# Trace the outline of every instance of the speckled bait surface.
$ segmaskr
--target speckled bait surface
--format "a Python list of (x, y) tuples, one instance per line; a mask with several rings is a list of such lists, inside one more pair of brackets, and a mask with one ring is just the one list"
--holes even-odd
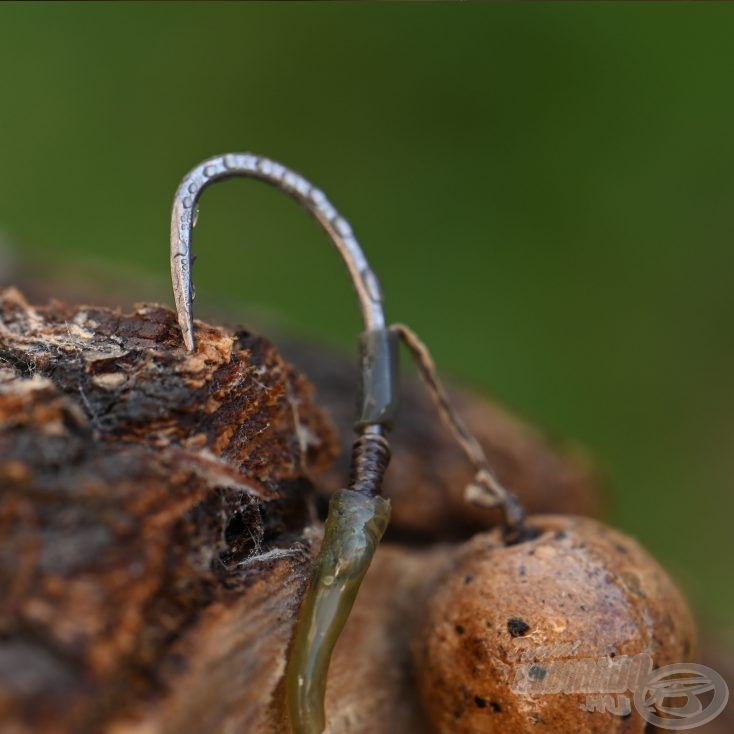
[(331, 500), (321, 550), (314, 566), (309, 587), (303, 602), (287, 674), (288, 705), (294, 734), (321, 734), (325, 726), (324, 702), (329, 661), (335, 644), (349, 615), (359, 588), (379, 542), (388, 524), (390, 513), (389, 501), (378, 496), (370, 497), (349, 488), (336, 493)]

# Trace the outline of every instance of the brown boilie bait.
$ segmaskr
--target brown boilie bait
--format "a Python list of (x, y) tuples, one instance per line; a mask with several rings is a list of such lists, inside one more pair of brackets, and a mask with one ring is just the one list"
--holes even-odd
[[(475, 536), (458, 549), (454, 562), (436, 586), (413, 646), (414, 667), (421, 700), (435, 730), (440, 734), (535, 734), (539, 732), (643, 734), (646, 723), (633, 705), (634, 691), (624, 690), (624, 682), (604, 692), (604, 680), (620, 680), (634, 666), (660, 666), (691, 661), (696, 645), (695, 627), (684, 599), (665, 571), (635, 540), (590, 518), (548, 515), (528, 517), (526, 538), (510, 543), (498, 529)], [(591, 712), (589, 703), (606, 707)]]

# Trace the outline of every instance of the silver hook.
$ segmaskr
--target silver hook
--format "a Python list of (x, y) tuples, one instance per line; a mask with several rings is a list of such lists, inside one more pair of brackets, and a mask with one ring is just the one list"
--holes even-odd
[(379, 281), (369, 266), (348, 222), (339, 214), (323, 193), (299, 174), (270, 159), (246, 153), (231, 153), (210, 158), (195, 167), (185, 176), (174, 197), (170, 231), (170, 259), (173, 288), (178, 319), (186, 348), (194, 352), (195, 346), (192, 306), (193, 290), (191, 275), (191, 239), (197, 202), (205, 188), (215, 182), (235, 177), (253, 178), (270, 184), (291, 196), (313, 216), (325, 231), (345, 262), (356, 291), (366, 331), (384, 329), (385, 323)]
[(360, 584), (389, 520), (390, 504), (380, 496), (382, 480), (390, 458), (389, 444), (385, 435), (392, 425), (397, 409), (397, 338), (386, 326), (379, 284), (347, 222), (336, 210), (323, 193), (298, 174), (271, 160), (249, 154), (228, 154), (208, 159), (190, 171), (179, 186), (173, 202), (170, 236), (170, 263), (177, 314), (186, 348), (194, 352), (195, 342), (192, 310), (193, 290), (191, 278), (191, 239), (197, 202), (204, 189), (214, 182), (234, 177), (254, 178), (273, 185), (296, 199), (319, 223), (343, 258), (355, 287), (365, 327), (360, 339), (361, 370), (360, 411), (355, 427), (357, 436), (353, 446), (351, 474), (348, 485), (332, 497), (320, 551), (314, 563), (311, 582), (303, 602), (288, 666), (287, 687), (288, 703), (294, 732), (303, 733), (321, 732), (324, 727), (324, 700), (327, 670), (332, 650), (346, 620)]

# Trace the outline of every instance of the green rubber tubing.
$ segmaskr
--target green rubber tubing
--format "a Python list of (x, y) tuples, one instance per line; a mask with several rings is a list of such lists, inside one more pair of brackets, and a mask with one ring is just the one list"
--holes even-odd
[(325, 726), (324, 702), (329, 664), (334, 646), (347, 620), (361, 583), (389, 521), (390, 513), (390, 501), (378, 496), (371, 497), (353, 490), (343, 489), (334, 494), (330, 502), (321, 549), (314, 564), (309, 587), (302, 603), (287, 671), (287, 701), (292, 730), (296, 734), (322, 734)]

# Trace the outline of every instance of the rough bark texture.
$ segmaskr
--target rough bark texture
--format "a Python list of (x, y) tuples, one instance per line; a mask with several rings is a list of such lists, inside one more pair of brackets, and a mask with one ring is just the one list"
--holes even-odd
[(5, 291), (0, 302), (0, 480), (3, 490), (0, 506), (0, 582), (3, 594), (0, 651), (0, 707), (6, 732), (98, 732), (110, 721), (126, 718), (156, 722), (151, 731), (218, 731), (231, 724), (241, 731), (254, 731), (270, 703), (265, 693), (277, 682), (310, 555), (311, 520), (306, 502), (309, 472), (323, 470), (333, 455), (333, 431), (311, 400), (311, 388), (284, 362), (266, 340), (201, 326), (197, 354), (182, 351), (172, 312), (159, 307), (141, 307), (129, 316), (103, 309), (63, 306), (31, 307), (14, 291)]
[[(280, 695), (286, 654), (309, 565), (321, 533), (311, 502), (314, 480), (326, 474), (337, 451), (337, 437), (324, 413), (313, 403), (311, 386), (290, 367), (264, 338), (198, 324), (198, 352), (185, 354), (171, 310), (147, 305), (127, 314), (104, 308), (68, 306), (58, 302), (33, 308), (13, 289), (0, 293), (0, 583), (3, 599), (0, 621), (0, 719), (9, 734), (283, 732), (287, 731)], [(451, 557), (448, 548), (410, 548), (393, 545), (381, 548), (335, 656), (328, 701), (332, 732), (425, 732), (413, 689), (408, 642), (435, 572)], [(465, 512), (459, 498), (469, 471), (418, 386), (409, 385), (391, 468), (395, 539), (462, 537), (477, 525), (491, 525), (493, 518)], [(502, 478), (536, 508), (590, 509), (597, 503), (586, 465), (559, 456), (535, 433), (486, 403), (462, 398), (470, 422), (497, 463)], [(349, 444), (355, 379), (345, 360), (292, 345), (287, 349), (312, 377), (340, 429), (342, 444)], [(343, 484), (345, 473), (340, 468), (328, 474), (331, 487)]]
[[(472, 477), (471, 469), (455, 442), (440, 423), (437, 413), (417, 377), (405, 377), (402, 382), (400, 418), (390, 438), (393, 456), (383, 491), (394, 503), (388, 538), (422, 542), (464, 539), (497, 523), (498, 514), (466, 505), (462, 490)], [(471, 391), (453, 388), (448, 391), (471, 430), (477, 435), (501, 480), (518, 493), (529, 513), (572, 513), (597, 517), (605, 511), (603, 479), (581, 446), (553, 441), (494, 402)], [(308, 344), (278, 332), (269, 324), (267, 331), (283, 355), (314, 385), (316, 402), (326, 410), (336, 427), (340, 451), (336, 461), (318, 489), (322, 499), (343, 485), (348, 472), (349, 452), (353, 436), (352, 425), (355, 416), (357, 379), (356, 360), (336, 351)], [(4, 273), (0, 265), (0, 281), (19, 283), (37, 302), (60, 295), (69, 300), (115, 305), (129, 300), (131, 278), (124, 278), (109, 270), (44, 270), (13, 260)], [(159, 285), (135, 273), (135, 292), (152, 299), (160, 296)], [(218, 321), (232, 320), (232, 312), (241, 313), (241, 306), (210, 308), (209, 314)], [(403, 357), (405, 375), (409, 374), (408, 358)]]

